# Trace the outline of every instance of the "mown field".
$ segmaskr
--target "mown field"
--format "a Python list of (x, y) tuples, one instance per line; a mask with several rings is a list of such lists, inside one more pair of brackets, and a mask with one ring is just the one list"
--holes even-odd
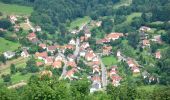
[(5, 39), (0, 37), (0, 54), (1, 54), (6, 51), (10, 50), (13, 51), (17, 49), (18, 49), (19, 46), (20, 48), (20, 44), (18, 43), (14, 43), (16, 42), (9, 41)]
[(84, 24), (89, 22), (90, 21), (90, 17), (86, 16), (82, 18), (77, 18), (76, 20), (72, 21), (69, 27), (68, 26), (69, 30), (71, 30), (77, 27), (80, 27)]
[(33, 12), (33, 8), (31, 7), (22, 6), (13, 4), (8, 4), (0, 3), (0, 12), (1, 12), (6, 15), (16, 14), (19, 15), (29, 15)]
[(107, 57), (103, 57), (102, 60), (105, 65), (109, 67), (110, 66), (118, 64), (117, 63), (117, 59), (113, 56), (105, 56)]

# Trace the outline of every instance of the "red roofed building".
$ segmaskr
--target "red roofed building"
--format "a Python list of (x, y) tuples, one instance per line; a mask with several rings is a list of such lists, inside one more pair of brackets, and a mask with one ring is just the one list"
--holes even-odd
[(27, 37), (30, 41), (34, 39), (36, 39), (36, 35), (33, 31), (32, 33), (29, 33)]
[(48, 65), (52, 65), (53, 63), (53, 58), (51, 57), (46, 57), (45, 60), (45, 64)]
[(68, 63), (67, 61), (67, 66), (73, 67), (77, 67), (77, 63), (76, 65), (75, 61), (69, 61)]
[(75, 76), (74, 75), (78, 70), (75, 68), (72, 69), (66, 72), (65, 79), (67, 78), (71, 80), (73, 79), (71, 78), (78, 78)]
[(160, 59), (161, 59), (162, 56), (160, 51), (157, 51), (155, 54), (155, 58)]
[(120, 37), (124, 36), (123, 33), (110, 33), (107, 37), (107, 39), (111, 40), (115, 40), (120, 38)]
[(59, 61), (54, 61), (53, 65), (52, 63), (53, 68), (61, 68), (62, 66), (62, 61), (58, 60)]
[(43, 43), (39, 44), (39, 47), (43, 48), (41, 49), (46, 49), (47, 48), (46, 44), (41, 44)]
[(100, 74), (100, 67), (97, 65), (93, 65), (93, 73), (97, 72), (98, 73)]
[(56, 46), (48, 46), (47, 48), (47, 52), (49, 52), (54, 53), (56, 49)]
[(41, 62), (36, 62), (36, 66), (38, 66), (38, 67), (43, 65), (45, 63)]
[(95, 53), (89, 52), (87, 54), (86, 52), (85, 59), (88, 61), (92, 61), (92, 59), (97, 55), (93, 54)]
[(35, 57), (41, 60), (46, 60), (44, 59), (48, 56), (47, 52), (40, 52), (42, 53), (36, 52), (35, 55)]
[(115, 75), (111, 77), (112, 83), (115, 87), (116, 86), (120, 85), (120, 81), (123, 79), (118, 75)]
[(103, 49), (103, 55), (109, 55), (111, 53), (112, 47), (113, 46), (104, 46)]
[(145, 40), (142, 41), (143, 47), (144, 49), (146, 46), (150, 46), (150, 41), (145, 39)]
[(75, 48), (75, 46), (70, 44), (66, 45), (65, 44), (65, 49), (69, 49), (74, 50)]

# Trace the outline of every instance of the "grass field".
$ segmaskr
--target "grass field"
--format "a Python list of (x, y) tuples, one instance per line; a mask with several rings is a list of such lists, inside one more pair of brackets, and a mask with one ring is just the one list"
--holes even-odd
[(133, 13), (127, 16), (127, 21), (126, 19), (125, 23), (131, 23), (133, 19), (133, 18), (138, 17), (139, 17), (143, 14), (139, 12), (134, 12), (136, 13)]
[(90, 21), (90, 17), (87, 17), (87, 16), (83, 18), (77, 18), (75, 21), (71, 22), (69, 29), (70, 30), (71, 30), (77, 27), (80, 27), (84, 24), (89, 22)]
[(120, 2), (115, 4), (113, 8), (116, 9), (122, 6), (129, 6), (132, 2), (132, 0), (120, 0)]
[(24, 15), (29, 15), (33, 12), (33, 8), (31, 7), (21, 6), (13, 4), (8, 4), (0, 3), (0, 12), (1, 12), (6, 15), (10, 15), (8, 14), (12, 15), (10, 14)]
[(113, 56), (109, 56), (107, 57), (103, 57), (102, 59), (103, 63), (107, 66), (109, 66), (117, 64), (117, 61), (115, 57)]
[(22, 81), (28, 81), (29, 79), (33, 74), (31, 73), (29, 73), (25, 75), (21, 75), (20, 73), (16, 73), (14, 76), (13, 74), (11, 78), (12, 80), (12, 84), (14, 84), (18, 83)]
[(154, 88), (158, 88), (165, 87), (167, 86), (159, 85), (148, 85), (144, 86), (140, 86), (136, 89), (141, 90), (145, 90), (147, 92), (153, 92)]
[(17, 48), (21, 45), (19, 43), (15, 43), (11, 41), (9, 41), (5, 39), (0, 37), (0, 47), (1, 45), (0, 50), (0, 54), (4, 52), (9, 50), (13, 51), (17, 49), (19, 49)]

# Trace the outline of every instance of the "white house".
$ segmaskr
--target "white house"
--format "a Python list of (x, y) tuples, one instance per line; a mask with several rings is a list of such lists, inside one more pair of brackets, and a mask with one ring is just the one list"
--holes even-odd
[(69, 44), (74, 45), (76, 45), (76, 41), (73, 39), (72, 38), (69, 42)]
[(26, 51), (28, 50), (23, 50), (21, 54), (22, 57), (26, 58), (30, 56), (28, 52)]
[(9, 59), (15, 56), (15, 52), (9, 51), (5, 52), (3, 54), (6, 59)]

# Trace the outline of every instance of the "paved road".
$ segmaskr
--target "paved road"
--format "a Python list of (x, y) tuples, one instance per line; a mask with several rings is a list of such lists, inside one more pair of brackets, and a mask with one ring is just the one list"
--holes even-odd
[(59, 79), (62, 79), (66, 73), (67, 72), (66, 68), (67, 70), (67, 60), (63, 54), (59, 52), (59, 56), (60, 55), (64, 58), (63, 62), (64, 60), (64, 64), (62, 73)]
[(32, 31), (35, 32), (35, 29), (31, 24), (29, 20), (29, 17), (28, 19), (27, 17), (26, 22)]
[(74, 52), (74, 56), (77, 57), (78, 56), (80, 47), (79, 48), (80, 41), (78, 37), (76, 40), (76, 48)]
[(98, 55), (101, 65), (102, 75), (102, 82), (103, 88), (106, 88), (107, 84), (107, 70), (104, 64), (103, 63), (103, 62), (100, 56)]

